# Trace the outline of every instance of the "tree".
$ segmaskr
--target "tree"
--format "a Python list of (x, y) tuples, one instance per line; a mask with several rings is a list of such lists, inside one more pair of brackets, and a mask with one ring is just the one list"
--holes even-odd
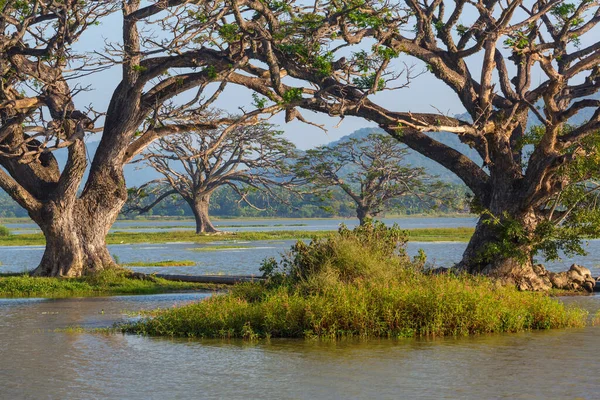
[[(164, 135), (193, 130), (214, 129), (224, 124), (233, 129), (232, 119), (206, 121), (205, 112), (225, 88), (224, 75), (245, 61), (244, 56), (229, 48), (228, 24), (222, 19), (231, 11), (218, 2), (200, 2), (196, 4), (181, 0), (143, 2), (138, 0), (112, 1), (0, 1), (0, 69), (2, 76), (0, 87), (0, 166), (0, 187), (20, 204), (40, 227), (46, 239), (46, 250), (34, 274), (52, 276), (76, 276), (114, 266), (114, 261), (106, 248), (105, 237), (128, 196), (122, 168), (153, 141)], [(77, 109), (74, 97), (86, 88), (86, 76), (110, 67), (119, 68), (122, 72), (105, 112)], [(72, 46), (89, 28), (118, 10), (123, 14), (122, 41), (78, 54)], [(83, 183), (87, 160), (84, 136), (92, 132), (101, 132), (101, 142), (92, 160), (88, 179)], [(68, 148), (68, 160), (64, 168), (60, 169), (52, 151)], [(246, 112), (236, 123), (253, 123), (266, 108), (256, 112)], [(163, 32), (156, 37), (155, 30)]]
[(137, 198), (144, 195), (146, 188), (153, 187), (163, 191), (152, 203), (143, 207), (129, 207), (143, 213), (153, 208), (165, 198), (174, 194), (180, 195), (189, 205), (193, 211), (196, 222), (196, 233), (218, 232), (209, 219), (209, 205), (211, 196), (219, 187), (228, 186), (239, 196), (240, 200), (254, 207), (248, 198), (249, 191), (259, 191), (267, 195), (274, 195), (273, 187), (289, 187), (293, 185), (290, 173), (290, 163), (294, 157), (295, 149), (294, 145), (281, 137), (282, 131), (275, 130), (273, 125), (262, 123), (256, 125), (241, 127), (234, 129), (224, 137), (222, 129), (188, 133), (161, 138), (146, 151), (138, 161), (143, 161), (165, 177), (159, 181), (153, 181), (133, 190)]
[[(586, 0), (570, 2), (554, 0), (473, 2), (458, 0), (448, 5), (446, 1), (392, 3), (367, 0), (331, 0), (304, 7), (298, 2), (254, 2), (230, 0), (235, 6), (236, 33), (247, 46), (244, 53), (254, 60), (242, 68), (244, 73), (229, 75), (228, 79), (246, 85), (270, 100), (286, 103), (288, 120), (295, 118), (298, 107), (342, 117), (357, 116), (376, 123), (390, 135), (414, 150), (440, 163), (460, 177), (473, 193), (481, 217), (459, 265), (466, 271), (499, 277), (524, 289), (544, 290), (552, 285), (542, 269), (533, 267), (532, 257), (541, 243), (551, 241), (560, 248), (563, 242), (545, 234), (548, 223), (560, 229), (560, 207), (552, 207), (563, 187), (582, 184), (590, 173), (579, 174), (576, 183), (567, 171), (585, 157), (596, 158), (596, 147), (583, 145), (600, 129), (600, 100), (590, 97), (600, 89), (600, 48), (596, 38), (600, 12), (599, 2)], [(425, 71), (452, 90), (467, 112), (468, 118), (451, 117), (440, 112), (412, 113), (405, 110), (391, 110), (377, 103), (377, 92), (410, 85), (418, 74), (413, 67), (400, 68), (402, 60), (414, 60), (425, 65)], [(465, 143), (477, 150), (484, 163), (480, 165), (459, 152), (433, 139), (426, 133), (440, 131), (454, 133)], [(587, 111), (585, 122), (571, 129), (566, 128), (570, 118)], [(530, 125), (539, 125), (532, 140)]]
[(381, 134), (371, 134), (364, 138), (350, 138), (339, 142), (333, 146), (322, 146), (308, 151), (296, 162), (294, 169), (296, 174), (310, 182), (316, 191), (326, 191), (331, 187), (339, 187), (356, 203), (356, 213), (361, 225), (367, 220), (378, 215), (390, 206), (390, 201), (410, 194), (425, 197), (434, 197), (443, 185), (427, 175), (423, 168), (415, 168), (402, 164), (405, 156), (409, 151), (394, 138)]

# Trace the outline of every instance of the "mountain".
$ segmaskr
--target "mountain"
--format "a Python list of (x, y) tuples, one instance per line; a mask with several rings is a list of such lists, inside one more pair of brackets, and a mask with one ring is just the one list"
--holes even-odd
[[(142, 164), (130, 164), (125, 166), (124, 170), (125, 178), (128, 187), (138, 186), (151, 180), (160, 178), (162, 176), (151, 168), (141, 168)], [(85, 183), (87, 179), (92, 159), (100, 143), (99, 141), (94, 141), (86, 143), (88, 158), (88, 166), (83, 181)], [(67, 149), (61, 149), (53, 153), (61, 169), (66, 165), (68, 154)]]
[[(450, 183), (459, 184), (463, 182), (453, 173), (438, 163), (428, 158), (413, 150), (409, 149), (409, 153), (405, 157), (405, 164), (417, 167), (422, 167), (431, 175), (435, 175), (441, 180)], [(457, 135), (445, 132), (436, 132), (427, 134), (434, 139), (460, 152), (468, 157), (479, 165), (483, 162), (477, 151), (462, 143), (460, 141)], [(344, 136), (338, 140), (331, 142), (325, 146), (331, 147), (342, 141), (352, 138), (357, 139), (363, 138), (373, 133), (386, 133), (381, 128), (361, 128), (348, 135)]]

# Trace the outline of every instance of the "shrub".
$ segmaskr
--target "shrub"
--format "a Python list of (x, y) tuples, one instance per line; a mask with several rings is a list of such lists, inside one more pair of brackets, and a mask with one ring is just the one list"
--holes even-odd
[(460, 335), (583, 326), (586, 322), (588, 312), (568, 307), (544, 294), (518, 291), (513, 287), (504, 287), (487, 278), (468, 275), (431, 275), (423, 272), (418, 264), (410, 262), (404, 250), (405, 237), (397, 227), (387, 228), (381, 224), (369, 224), (351, 231), (342, 226), (338, 234), (306, 244), (298, 241), (280, 263), (270, 259), (262, 265), (268, 281), (264, 284), (252, 283), (237, 285), (228, 295), (216, 296), (196, 304), (151, 313), (149, 318), (122, 327), (124, 331), (153, 335), (197, 337), (237, 337), (250, 339), (262, 337), (396, 337)]
[(5, 237), (10, 235), (10, 230), (6, 227), (4, 225), (0, 225), (0, 237)]

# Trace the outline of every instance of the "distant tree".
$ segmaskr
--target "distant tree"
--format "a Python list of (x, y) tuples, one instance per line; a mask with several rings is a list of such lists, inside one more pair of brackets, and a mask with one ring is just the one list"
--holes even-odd
[[(131, 198), (127, 210), (143, 213), (149, 211), (164, 199), (175, 194), (180, 196), (189, 204), (195, 216), (197, 233), (218, 232), (209, 219), (209, 205), (211, 196), (219, 187), (228, 186), (238, 195), (238, 200), (257, 208), (248, 198), (249, 192), (260, 191), (266, 196), (275, 195), (273, 187), (291, 187), (293, 180), (289, 174), (290, 168), (288, 161), (294, 156), (295, 148), (293, 144), (281, 137), (282, 133), (266, 122), (254, 125), (235, 128), (225, 135), (223, 129), (187, 133), (161, 138), (146, 151), (142, 155), (138, 162), (143, 162), (164, 176), (161, 179), (149, 182), (137, 188), (130, 189)], [(157, 198), (148, 205), (142, 206), (140, 201), (147, 196), (149, 188)]]
[(389, 206), (391, 201), (410, 194), (420, 198), (435, 198), (444, 185), (426, 173), (424, 169), (403, 165), (403, 161), (408, 152), (407, 148), (389, 135), (371, 134), (363, 138), (351, 138), (340, 142), (333, 146), (323, 146), (307, 151), (295, 164), (294, 171), (298, 177), (305, 179), (312, 184), (315, 191), (328, 195), (333, 187), (340, 187), (356, 204), (356, 214), (362, 225), (368, 219), (379, 215)]

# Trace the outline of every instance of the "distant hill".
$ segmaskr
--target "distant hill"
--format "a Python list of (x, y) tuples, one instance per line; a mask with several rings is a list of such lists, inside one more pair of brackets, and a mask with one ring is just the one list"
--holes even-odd
[[(440, 180), (451, 183), (463, 183), (455, 174), (438, 163), (428, 158), (413, 150), (409, 149), (409, 152), (405, 158), (405, 164), (417, 167), (423, 167), (429, 174), (437, 176)], [(477, 151), (460, 142), (459, 138), (454, 134), (444, 132), (428, 133), (432, 138), (462, 153), (480, 165), (483, 162)], [(361, 128), (350, 134), (328, 144), (325, 146), (333, 146), (342, 141), (352, 138), (358, 139), (363, 138), (373, 133), (386, 133), (381, 128)]]
[[(140, 168), (142, 164), (130, 164), (125, 166), (124, 170), (125, 178), (128, 187), (137, 186), (154, 179), (160, 178), (161, 176), (151, 168)], [(87, 179), (92, 160), (97, 150), (100, 143), (99, 141), (95, 141), (86, 143), (87, 151), (89, 159), (88, 160), (88, 166), (83, 181), (85, 183)], [(54, 153), (54, 154), (61, 168), (63, 168), (67, 161), (68, 155), (67, 149), (62, 149)]]

